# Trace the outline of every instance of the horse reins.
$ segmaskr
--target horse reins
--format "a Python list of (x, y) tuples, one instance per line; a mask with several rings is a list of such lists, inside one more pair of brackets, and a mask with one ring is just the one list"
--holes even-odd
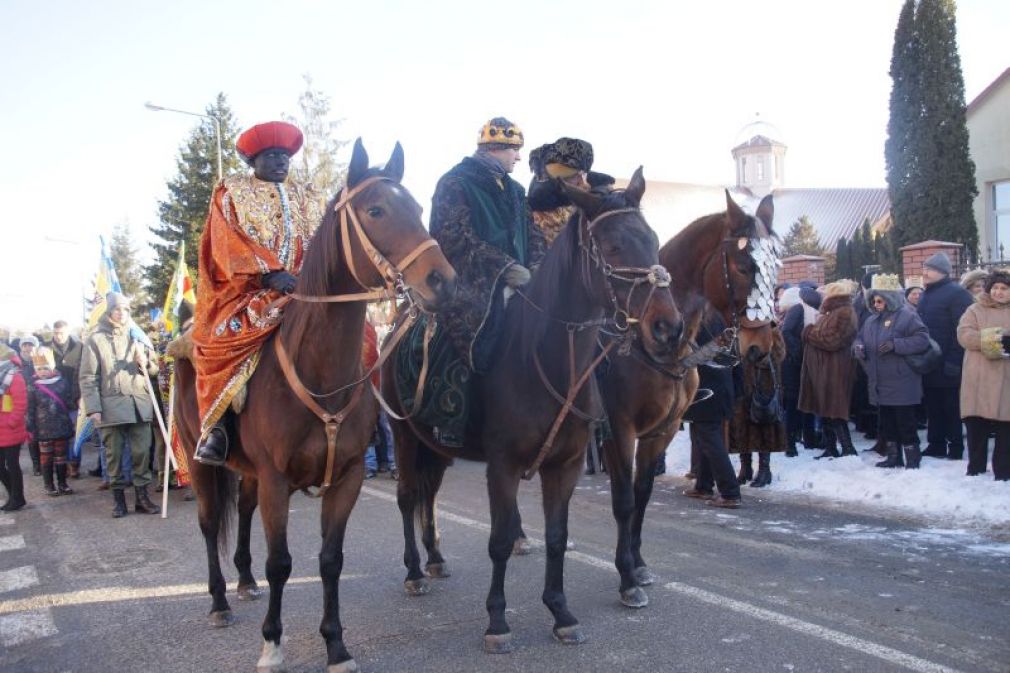
[[(321, 394), (312, 392), (302, 383), (280, 337), (274, 339), (275, 352), (287, 383), (298, 399), (324, 423), (327, 443), (327, 455), (323, 483), (315, 494), (303, 489), (313, 497), (321, 497), (331, 485), (331, 477), (335, 462), (337, 441), (342, 425), (361, 399), (364, 388), (360, 386), (383, 364), (398, 343), (417, 319), (420, 312), (403, 277), (403, 272), (427, 250), (438, 245), (435, 240), (428, 238), (413, 249), (397, 264), (390, 262), (373, 244), (362, 227), (351, 205), (351, 200), (365, 188), (376, 182), (391, 179), (381, 176), (375, 176), (365, 180), (350, 190), (344, 189), (333, 208), (340, 216), (341, 239), (344, 255), (353, 279), (367, 292), (330, 295), (308, 295), (293, 293), (281, 298), (273, 305), (281, 305), (291, 300), (313, 303), (366, 302), (397, 297), (405, 299), (410, 304), (406, 319), (382, 348), (375, 363), (364, 376), (329, 393)], [(369, 286), (361, 280), (354, 265), (350, 234), (351, 226), (370, 261), (385, 281), (385, 286)], [(349, 401), (338, 412), (330, 413), (313, 399), (330, 397), (351, 388), (355, 389)], [(387, 405), (373, 385), (373, 392), (388, 411)], [(428, 367), (426, 359), (422, 371)], [(427, 354), (427, 329), (425, 350)]]
[[(657, 288), (667, 288), (670, 284), (670, 275), (662, 265), (654, 265), (648, 268), (640, 267), (614, 267), (607, 263), (597, 248), (593, 232), (594, 226), (604, 219), (615, 215), (629, 213), (640, 213), (639, 208), (622, 208), (603, 213), (588, 222), (584, 228), (589, 241), (588, 246), (583, 236), (583, 223), (587, 220), (584, 213), (580, 215), (579, 230), (579, 246), (588, 265), (591, 260), (602, 273), (604, 283), (613, 313), (609, 319), (574, 322), (560, 320), (548, 314), (523, 293), (519, 292), (521, 297), (551, 320), (565, 324), (568, 335), (568, 354), (569, 382), (567, 394), (563, 397), (550, 382), (544, 371), (536, 349), (532, 353), (538, 375), (548, 392), (561, 406), (548, 434), (533, 463), (522, 475), (523, 480), (531, 480), (549, 453), (564, 421), (570, 412), (585, 421), (596, 421), (601, 420), (575, 407), (575, 399), (594, 371), (618, 343), (628, 343), (632, 333), (628, 330), (634, 325), (640, 324), (641, 319), (631, 316), (631, 304), (634, 290), (648, 282), (651, 286), (640, 315), (645, 316)], [(601, 327), (611, 325), (623, 335), (621, 339), (612, 341), (605, 346), (580, 376), (576, 377), (575, 348), (575, 331), (593, 327)], [(631, 284), (624, 310), (620, 306), (610, 279)]]

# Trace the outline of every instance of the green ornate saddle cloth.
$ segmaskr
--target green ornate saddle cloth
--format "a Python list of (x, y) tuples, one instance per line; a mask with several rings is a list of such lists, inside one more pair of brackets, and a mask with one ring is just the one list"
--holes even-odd
[[(422, 404), (413, 420), (431, 428), (436, 441), (448, 447), (462, 447), (472, 402), (473, 374), (463, 357), (459, 356), (449, 337), (448, 332), (442, 324), (438, 323), (428, 347), (428, 371), (422, 395)], [(424, 355), (424, 335), (430, 316), (422, 315), (410, 329), (397, 350), (395, 387), (404, 409), (412, 409)]]

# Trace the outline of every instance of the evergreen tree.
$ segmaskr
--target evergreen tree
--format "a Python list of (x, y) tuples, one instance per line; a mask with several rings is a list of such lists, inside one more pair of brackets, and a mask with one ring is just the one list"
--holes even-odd
[(895, 33), (889, 74), (893, 81), (889, 104), (888, 136), (885, 145), (885, 158), (889, 196), (896, 233), (903, 241), (915, 238), (916, 234), (910, 230), (913, 218), (911, 186), (916, 158), (913, 145), (913, 133), (920, 120), (921, 105), (918, 100), (920, 89), (918, 63), (919, 43), (914, 28), (915, 0), (904, 0)]
[(851, 262), (850, 251), (847, 240), (843, 238), (839, 238), (836, 245), (835, 258), (835, 273), (833, 276), (833, 280), (856, 277), (853, 273)]
[(140, 305), (145, 303), (142, 271), (137, 258), (138, 253), (131, 239), (128, 223), (124, 222), (114, 227), (109, 247), (109, 254), (111, 258), (124, 295), (130, 298), (135, 304)]
[[(155, 255), (154, 263), (145, 267), (144, 272), (151, 303), (158, 306), (164, 298), (175, 267), (180, 242), (186, 241), (186, 258), (192, 273), (196, 275), (198, 268), (197, 258), (200, 238), (217, 178), (217, 142), (214, 121), (203, 118), (180, 148), (177, 163), (177, 175), (167, 183), (168, 197), (157, 205), (160, 222), (150, 228), (158, 241), (152, 244)], [(222, 165), (225, 176), (242, 169), (243, 164), (235, 148), (235, 141), (238, 133), (236, 121), (224, 95), (220, 93), (214, 103), (206, 107), (206, 114), (219, 119), (221, 130)]]
[(329, 120), (331, 104), (330, 98), (321, 91), (313, 88), (311, 75), (305, 74), (303, 78), (307, 89), (298, 98), (299, 116), (295, 117), (284, 115), (285, 120), (299, 127), (303, 133), (304, 141), (300, 153), (294, 159), (291, 166), (291, 178), (299, 182), (310, 183), (329, 199), (335, 195), (342, 185), (346, 176), (347, 164), (338, 162), (336, 158), (338, 153), (349, 141), (334, 138), (334, 134), (342, 123), (343, 119)]
[(804, 255), (823, 256), (824, 251), (819, 242), (816, 230), (808, 217), (804, 215), (794, 222), (784, 240), (784, 246), (788, 255)]

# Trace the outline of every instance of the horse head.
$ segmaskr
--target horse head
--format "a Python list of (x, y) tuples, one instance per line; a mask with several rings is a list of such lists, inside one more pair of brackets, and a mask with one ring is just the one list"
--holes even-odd
[(404, 171), (404, 157), (401, 145), (397, 142), (387, 163), (382, 168), (370, 167), (368, 155), (359, 137), (355, 142), (345, 187), (330, 206), (326, 218), (341, 221), (332, 223), (333, 234), (339, 241), (326, 241), (342, 247), (342, 255), (358, 285), (366, 289), (389, 287), (407, 293), (427, 310), (437, 310), (454, 298), (456, 287), (456, 274), (424, 226), (421, 218), (422, 208), (401, 183)]
[(739, 329), (739, 349), (742, 354), (764, 355), (770, 352), (773, 344), (774, 310), (774, 291), (781, 252), (781, 244), (772, 227), (774, 209), (772, 196), (768, 195), (761, 200), (753, 216), (745, 213), (726, 191), (727, 208), (721, 219), (721, 242), (706, 268), (703, 281), (705, 294), (714, 308), (721, 312), (728, 325), (736, 325)]
[(591, 291), (612, 314), (614, 326), (622, 332), (637, 324), (644, 351), (660, 363), (670, 363), (676, 358), (684, 328), (684, 322), (669, 290), (670, 276), (658, 261), (658, 238), (640, 210), (640, 203), (646, 187), (641, 167), (638, 167), (626, 189), (605, 193), (584, 191), (560, 181), (559, 186), (584, 215), (579, 222), (579, 246), (583, 253)]

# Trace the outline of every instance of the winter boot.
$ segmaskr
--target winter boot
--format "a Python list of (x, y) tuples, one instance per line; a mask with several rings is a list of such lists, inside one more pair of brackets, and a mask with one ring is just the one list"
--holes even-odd
[(809, 450), (822, 448), (822, 440), (817, 431), (811, 428), (806, 430), (806, 427), (803, 431), (803, 438), (802, 442), (805, 448)]
[(8, 512), (20, 510), (25, 506), (26, 502), (24, 498), (23, 477), (20, 473), (16, 475), (8, 472), (8, 481), (4, 484), (8, 486), (8, 492), (9, 496), (8, 501), (1, 509)]
[(770, 485), (772, 481), (772, 474), (770, 470), (770, 452), (759, 452), (758, 469), (754, 479), (750, 484), (751, 487), (761, 488)]
[(917, 469), (920, 467), (921, 459), (921, 455), (919, 447), (914, 444), (902, 446), (902, 450), (904, 454), (906, 469)]
[(837, 438), (842, 450), (841, 457), (852, 456), (857, 456), (858, 453), (853, 444), (847, 421), (841, 420), (835, 422), (835, 429)]
[(114, 510), (112, 514), (113, 518), (121, 518), (127, 516), (128, 512), (124, 490), (120, 488), (112, 489), (115, 505)]
[(47, 454), (43, 453), (41, 457), (40, 464), (44, 484), (44, 488), (47, 495), (52, 496), (57, 496), (60, 494), (58, 489), (54, 485), (54, 466), (51, 453)]
[(740, 463), (740, 469), (737, 478), (739, 484), (743, 485), (752, 480), (754, 476), (752, 464), (752, 453), (739, 453)]
[(824, 451), (821, 455), (815, 457), (815, 459), (832, 458), (838, 458), (840, 455), (837, 450), (837, 441), (833, 425), (826, 418), (822, 430), (823, 443), (822, 443)]
[(947, 458), (947, 450), (945, 445), (928, 444), (926, 449), (921, 452), (921, 456), (925, 457), (938, 458), (943, 459)]
[(788, 440), (787, 448), (785, 453), (786, 457), (798, 457), (798, 453), (796, 443), (796, 441), (791, 435)]
[(146, 514), (156, 514), (160, 513), (160, 507), (156, 505), (149, 499), (146, 486), (138, 486), (134, 488), (136, 493), (135, 508), (135, 512)]
[(73, 494), (73, 490), (67, 483), (67, 463), (60, 463), (55, 466), (59, 494), (64, 495)]
[(194, 455), (195, 460), (206, 465), (215, 466), (224, 466), (227, 457), (229, 441), (227, 431), (223, 423), (219, 421), (200, 442)]
[(885, 446), (886, 454), (885, 460), (876, 463), (875, 466), (881, 468), (890, 468), (901, 467), (903, 464), (898, 444), (894, 442), (887, 442)]

